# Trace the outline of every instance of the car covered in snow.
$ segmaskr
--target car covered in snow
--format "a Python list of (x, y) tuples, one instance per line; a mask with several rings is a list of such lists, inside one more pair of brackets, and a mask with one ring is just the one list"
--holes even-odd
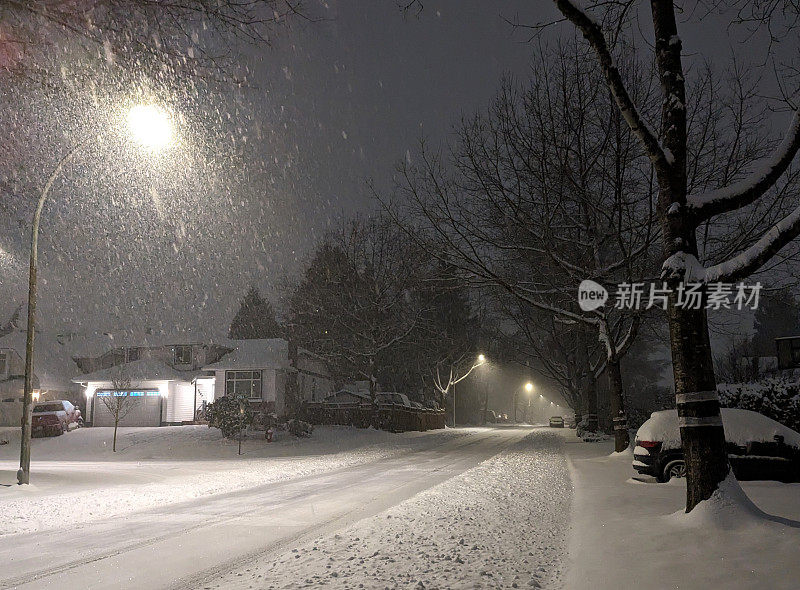
[(375, 395), (375, 400), (378, 405), (397, 405), (412, 408), (412, 404), (408, 397), (404, 394), (393, 392), (380, 392)]
[(549, 420), (549, 427), (554, 428), (564, 428), (564, 420), (562, 416), (552, 416)]
[(67, 400), (50, 400), (52, 401), (41, 402), (34, 405), (32, 417), (32, 436), (57, 436), (69, 431), (73, 428), (80, 426), (83, 422), (80, 410)]
[[(800, 433), (756, 412), (746, 410), (722, 408), (722, 414), (729, 460), (735, 475), (740, 480), (767, 479), (789, 482), (800, 481)], [(638, 473), (653, 476), (660, 482), (665, 482), (674, 477), (685, 477), (686, 470), (676, 410), (654, 412), (637, 432), (635, 442), (633, 467)]]

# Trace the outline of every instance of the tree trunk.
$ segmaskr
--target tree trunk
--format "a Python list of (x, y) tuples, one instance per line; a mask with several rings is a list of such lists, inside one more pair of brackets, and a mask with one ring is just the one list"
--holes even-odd
[(373, 427), (379, 430), (382, 426), (380, 419), (380, 414), (377, 402), (377, 386), (376, 379), (374, 375), (374, 367), (375, 365), (374, 358), (370, 357), (369, 362), (369, 373), (368, 377), (369, 381), (369, 390), (370, 398), (373, 410), (372, 423)]
[(453, 404), (452, 417), (453, 426), (455, 429), (456, 425), (456, 386), (454, 383), (452, 386), (452, 406)]
[(580, 391), (573, 391), (574, 405), (574, 412), (575, 426), (577, 431), (578, 426), (581, 422), (583, 417), (584, 412), (583, 407), (583, 397)]
[(115, 415), (115, 421), (113, 437), (112, 450), (112, 452), (116, 452), (117, 431), (119, 419), (118, 415), (119, 414)]
[(597, 432), (598, 428), (598, 414), (597, 406), (598, 402), (597, 395), (597, 387), (596, 378), (593, 370), (589, 367), (585, 378), (584, 391), (584, 407), (586, 411), (585, 418), (585, 431), (592, 432)]
[(670, 305), (669, 320), (676, 398), (682, 444), (687, 468), (687, 491), (686, 512), (691, 511), (698, 503), (711, 497), (720, 482), (726, 478), (730, 470), (714, 374), (705, 312), (701, 310), (686, 310)]
[(623, 388), (619, 360), (607, 361), (606, 370), (608, 378), (610, 405), (612, 422), (614, 430), (615, 446), (615, 452), (624, 452), (628, 447), (630, 442), (624, 406)]
[[(730, 470), (728, 462), (714, 374), (706, 314), (704, 310), (678, 307), (675, 291), (686, 276), (671, 276), (670, 282), (673, 292), (669, 302), (668, 317), (679, 424), (687, 471), (687, 491), (686, 512), (691, 511), (698, 503), (711, 497)], [(673, 0), (651, 0), (655, 42), (655, 51), (663, 98), (662, 111), (663, 145), (670, 157), (667, 165), (656, 166), (659, 185), (658, 208), (662, 229), (666, 256), (682, 253), (697, 256), (696, 224), (687, 211), (687, 184), (686, 171), (687, 139), (685, 81), (681, 60), (682, 46), (678, 35)]]

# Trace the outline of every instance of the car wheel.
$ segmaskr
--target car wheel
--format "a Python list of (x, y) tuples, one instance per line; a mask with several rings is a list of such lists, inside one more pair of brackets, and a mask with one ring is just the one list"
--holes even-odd
[(673, 478), (682, 478), (686, 477), (686, 466), (684, 460), (680, 459), (668, 462), (664, 468), (663, 473), (663, 481), (666, 482)]

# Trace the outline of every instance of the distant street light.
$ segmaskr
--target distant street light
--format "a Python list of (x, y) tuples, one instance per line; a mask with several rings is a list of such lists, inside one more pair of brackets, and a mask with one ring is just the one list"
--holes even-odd
[[(33, 401), (34, 401), (33, 384), (34, 330), (37, 293), (38, 243), (39, 229), (42, 211), (50, 189), (64, 167), (82, 147), (97, 135), (86, 137), (71, 148), (59, 161), (47, 181), (40, 195), (33, 219), (30, 255), (26, 345), (25, 375), (20, 450), (20, 467), (17, 473), (18, 484), (30, 484), (30, 457)], [(161, 149), (170, 144), (173, 135), (171, 121), (165, 110), (152, 105), (138, 105), (129, 109), (127, 117), (128, 128), (135, 141), (151, 149)]]
[(479, 354), (478, 357), (478, 362), (481, 363), (485, 363), (485, 357), (483, 354)]
[[(517, 420), (518, 392), (519, 391), (515, 390), (513, 396), (513, 420), (515, 424)], [(530, 395), (533, 390), (533, 384), (530, 382), (526, 382), (523, 386), (528, 398), (528, 404), (530, 407)]]

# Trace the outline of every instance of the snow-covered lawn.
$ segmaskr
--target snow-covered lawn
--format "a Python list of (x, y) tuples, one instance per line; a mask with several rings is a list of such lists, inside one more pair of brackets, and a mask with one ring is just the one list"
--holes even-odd
[(310, 439), (297, 439), (281, 431), (273, 444), (257, 438), (243, 441), (243, 456), (237, 456), (237, 443), (223, 439), (218, 430), (202, 426), (153, 428), (120, 428), (116, 453), (111, 452), (112, 428), (84, 428), (59, 437), (34, 439), (32, 449), (32, 486), (15, 486), (19, 447), (19, 429), (0, 428), (0, 440), (9, 440), (9, 444), (0, 445), (0, 514), (0, 535), (62, 527), (65, 518), (76, 522), (87, 522), (193, 499), (311, 475), (378, 460), (406, 452), (435, 446), (464, 435), (465, 431), (457, 429), (396, 434), (373, 430), (342, 427), (319, 427)]
[(741, 487), (760, 510), (780, 518), (778, 522), (739, 505), (733, 506), (718, 502), (702, 504), (689, 515), (684, 514), (685, 480), (674, 480), (666, 484), (644, 483), (632, 479), (631, 453), (612, 454), (613, 442), (580, 443), (568, 432), (564, 432), (576, 491), (569, 571), (565, 588), (617, 589), (621, 588), (654, 589), (672, 588), (689, 589), (797, 589), (800, 585), (800, 485), (767, 481), (741, 482)]
[(512, 447), (460, 475), (446, 481), (382, 513), (356, 523), (347, 528), (294, 547), (279, 555), (269, 555), (204, 587), (225, 588), (292, 588), (321, 586), (339, 588), (535, 588), (559, 585), (562, 574), (562, 562), (566, 549), (572, 489), (561, 437), (546, 430), (537, 430)]

